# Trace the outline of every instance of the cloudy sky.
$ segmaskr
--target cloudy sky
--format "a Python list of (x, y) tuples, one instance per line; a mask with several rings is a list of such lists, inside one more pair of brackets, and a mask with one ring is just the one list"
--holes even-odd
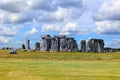
[(26, 38), (31, 40), (31, 45), (34, 45), (34, 43), (40, 41), (40, 36), (44, 34), (57, 35), (59, 34), (66, 35), (74, 37), (77, 40), (78, 44), (80, 40), (85, 39), (83, 40), (87, 40), (90, 38), (97, 38), (104, 39), (105, 41), (105, 46), (108, 47), (112, 47), (119, 48), (120, 46), (120, 0), (0, 0), (0, 47), (10, 46), (15, 47), (21, 47), (21, 44), (25, 43)]

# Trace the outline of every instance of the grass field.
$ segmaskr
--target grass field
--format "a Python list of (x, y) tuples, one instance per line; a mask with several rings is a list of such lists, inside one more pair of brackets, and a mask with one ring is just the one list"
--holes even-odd
[(69, 53), (61, 52), (63, 53), (49, 52), (38, 52), (40, 51), (32, 52), (26, 52), (18, 51), (18, 54), (14, 55), (8, 53), (10, 52), (6, 51), (0, 50), (0, 80), (120, 80), (120, 54), (119, 52), (115, 53), (76, 53)]

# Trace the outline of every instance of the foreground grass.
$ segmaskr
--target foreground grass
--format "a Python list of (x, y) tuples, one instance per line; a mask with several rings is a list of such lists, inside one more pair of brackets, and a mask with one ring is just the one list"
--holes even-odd
[(17, 60), (13, 59), (15, 60), (0, 60), (0, 80), (119, 80), (120, 78), (120, 70), (119, 65), (120, 67), (120, 62), (110, 62), (94, 61), (57, 61), (51, 60), (47, 61), (39, 60)]
[(0, 51), (0, 80), (119, 80), (120, 78), (120, 53), (98, 53), (100, 54), (94, 53), (71, 53), (61, 52), (63, 53), (55, 52), (38, 52), (40, 51), (32, 52), (28, 52), (18, 51), (18, 54), (13, 55), (9, 54), (9, 51), (1, 50)]

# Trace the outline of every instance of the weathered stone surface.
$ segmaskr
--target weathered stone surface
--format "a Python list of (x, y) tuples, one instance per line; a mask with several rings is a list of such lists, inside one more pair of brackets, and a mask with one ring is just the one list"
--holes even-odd
[(17, 50), (13, 49), (15, 50), (10, 50), (10, 52), (8, 53), (13, 54), (17, 54)]
[(100, 39), (89, 39), (88, 43), (87, 44), (87, 51), (90, 52), (103, 52), (104, 50), (104, 40)]
[(81, 50), (79, 51), (83, 52), (86, 52), (86, 41), (85, 40), (81, 40), (80, 45)]

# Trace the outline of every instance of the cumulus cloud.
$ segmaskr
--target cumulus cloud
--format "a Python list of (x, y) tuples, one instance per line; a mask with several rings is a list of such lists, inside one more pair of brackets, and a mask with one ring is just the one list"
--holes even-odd
[[(77, 20), (81, 15), (83, 11), (83, 3), (82, 5), (83, 0), (63, 0), (65, 1), (57, 0), (27, 0), (28, 1), (20, 0), (10, 0), (12, 1), (8, 0), (0, 0), (0, 10), (1, 16), (0, 14), (1, 21), (0, 19), (0, 24), (18, 24), (31, 23), (35, 22), (37, 23), (41, 23), (43, 27), (42, 27), (43, 29), (42, 30), (46, 31), (46, 28), (48, 32), (48, 29), (51, 30), (50, 27), (54, 26), (55, 30), (54, 28), (55, 32), (56, 30), (61, 28), (61, 26), (62, 25), (64, 25), (68, 23), (69, 22)], [(55, 26), (52, 24), (55, 24), (60, 25), (60, 26)], [(28, 34), (27, 32), (26, 34)], [(50, 25), (51, 24), (53, 25)]]
[(71, 17), (75, 17), (77, 13), (77, 18), (80, 14), (81, 16), (82, 8), (82, 0), (63, 0), (65, 1), (57, 0), (45, 0), (47, 1), (41, 0), (26, 0), (28, 1), (20, 0), (0, 0), (0, 12), (2, 15), (0, 17), (2, 20), (1, 22), (0, 20), (0, 23), (15, 24), (30, 22), (36, 21), (37, 22), (47, 22), (49, 21), (54, 22), (58, 20), (58, 21), (60, 20), (64, 20), (65, 18), (70, 19)]
[(114, 1), (116, 0), (111, 0), (109, 1), (105, 1), (99, 10), (95, 12), (94, 17), (93, 17), (97, 26), (97, 30), (99, 33), (106, 34), (120, 34), (120, 29), (119, 31), (120, 25), (120, 8), (119, 4), (120, 6), (120, 1), (118, 0)]
[(119, 30), (120, 26), (120, 21), (99, 21), (101, 22), (96, 22), (97, 27), (97, 31), (99, 31), (99, 33), (106, 34), (120, 34), (120, 28)]
[(18, 12), (22, 11), (25, 7), (23, 6), (27, 5), (23, 2), (25, 0), (0, 0), (0, 8), (3, 10), (10, 12)]
[(16, 13), (28, 10), (34, 10), (38, 9), (45, 10), (52, 10), (54, 8), (56, 7), (52, 7), (55, 5), (50, 2), (53, 2), (55, 0), (45, 0), (47, 1), (41, 0), (26, 0), (28, 1), (20, 0), (0, 0), (1, 4), (0, 2), (0, 8), (3, 10), (10, 12)]
[(56, 9), (55, 2), (54, 1), (56, 0), (45, 0), (47, 1), (41, 0), (28, 0), (26, 1), (28, 9), (40, 10), (51, 11)]
[(115, 0), (109, 0), (111, 1), (106, 1), (101, 7), (95, 14), (94, 19), (98, 21), (109, 20), (120, 20), (120, 9), (119, 11), (120, 7), (119, 4), (120, 6), (120, 1), (119, 0), (113, 1)]
[(49, 31), (53, 32), (56, 31), (60, 31), (60, 26), (59, 26), (56, 24), (44, 24), (41, 31), (45, 32), (49, 32)]
[[(64, 21), (78, 18), (78, 16), (79, 18), (82, 12), (82, 9), (74, 8), (64, 8), (58, 7), (58, 9), (52, 13), (51, 12), (51, 16), (57, 20), (62, 21)], [(77, 11), (77, 12), (76, 13), (76, 11)]]
[(24, 36), (27, 38), (28, 38), (32, 35), (38, 32), (39, 31), (35, 28), (32, 28), (30, 31), (26, 31)]
[(114, 48), (120, 48), (120, 44), (119, 46), (120, 42), (120, 39), (113, 39), (110, 41), (106, 42), (106, 47), (109, 47), (107, 46)]
[(13, 38), (9, 37), (0, 36), (0, 43), (7, 43), (12, 40), (12, 39)]
[(62, 30), (61, 30), (60, 34), (65, 35), (75, 35), (73, 36), (78, 35), (84, 35), (88, 34), (88, 29), (87, 29), (84, 27), (78, 26), (80, 25), (76, 22), (69, 22), (64, 25)]
[(17, 33), (19, 28), (21, 28), (21, 26), (16, 26), (8, 27), (11, 25), (0, 25), (0, 43), (6, 44), (10, 42), (12, 39), (13, 41), (13, 39)]
[(64, 35), (62, 34), (66, 35), (70, 35), (76, 33), (77, 34), (78, 29), (79, 31), (78, 26), (76, 22), (73, 22), (65, 24), (63, 30), (62, 29), (60, 34), (61, 34)]
[(15, 37), (13, 36), (17, 34), (17, 28), (19, 27), (14, 26), (10, 28), (2, 25), (0, 27), (0, 36), (9, 37)]
[(86, 30), (88, 29), (82, 28), (81, 28), (77, 22), (67, 22), (69, 23), (61, 24), (46, 24), (42, 27), (42, 31), (45, 32), (57, 32), (62, 35), (86, 35), (88, 31)]
[(57, 4), (60, 6), (64, 7), (65, 8), (69, 8), (73, 7), (80, 8), (84, 5), (82, 5), (82, 0), (63, 0), (65, 1), (58, 0)]

